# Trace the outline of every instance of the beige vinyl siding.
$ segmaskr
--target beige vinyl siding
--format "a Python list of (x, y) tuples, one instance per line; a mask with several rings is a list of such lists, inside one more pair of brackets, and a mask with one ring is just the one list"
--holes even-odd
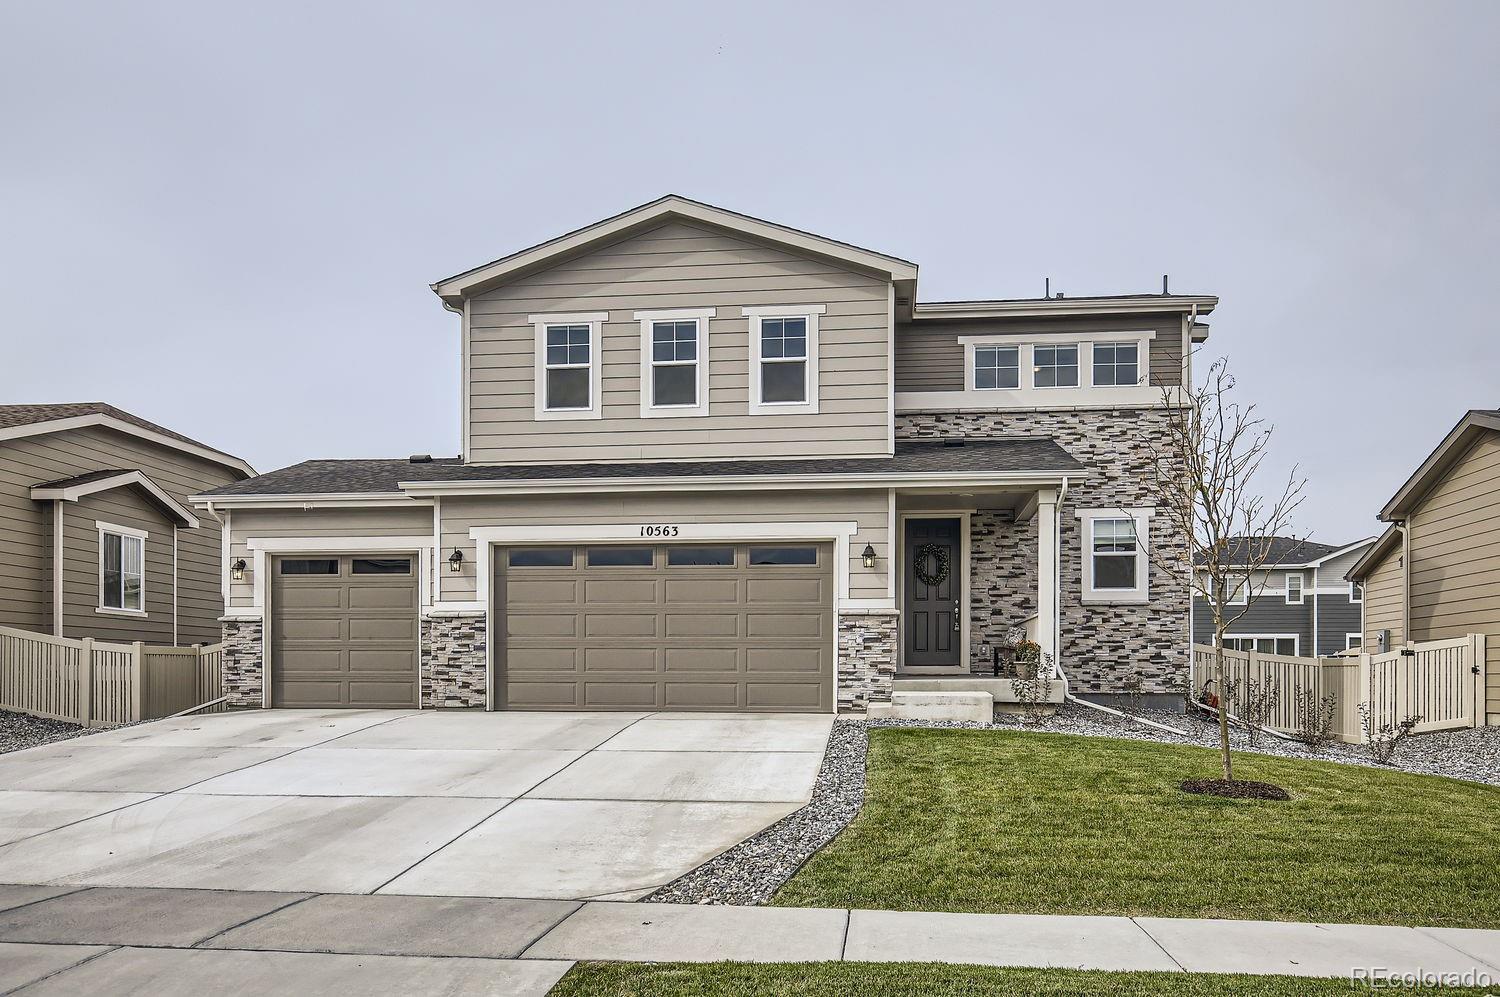
[(1408, 521), (1410, 622), (1413, 639), (1421, 641), (1449, 639), (1473, 632), (1489, 634), (1487, 659), (1487, 713), (1500, 713), (1500, 434), (1490, 433), (1476, 441), (1428, 494)]
[(1377, 646), (1376, 636), (1380, 630), (1390, 630), (1389, 647), (1393, 648), (1404, 642), (1404, 588), (1401, 547), (1398, 542), (1369, 573), (1365, 581), (1364, 604), (1364, 646), (1373, 652)]
[(962, 391), (965, 384), (965, 351), (958, 336), (987, 335), (1014, 336), (1019, 344), (1027, 341), (1027, 336), (1078, 333), (1156, 331), (1149, 345), (1151, 385), (1160, 386), (1182, 384), (1182, 319), (1175, 314), (1079, 318), (1045, 318), (923, 321), (899, 324), (895, 332), (896, 391)]
[[(110, 429), (90, 427), (0, 442), (0, 571), (0, 624), (50, 632), (52, 595), (49, 568), (52, 539), (49, 502), (39, 503), (29, 498), (31, 485), (101, 469), (139, 469), (181, 504), (188, 507), (187, 496), (241, 479), (242, 475), (213, 462)], [(200, 514), (201, 527), (178, 531), (179, 641), (184, 644), (217, 642), (220, 632), (221, 599), (219, 525), (210, 516)], [(67, 518), (77, 516), (79, 503), (65, 503)], [(169, 528), (164, 519), (153, 534)], [(87, 636), (70, 632), (66, 636)]]
[[(795, 491), (638, 493), (444, 498), (441, 504), (443, 541), (439, 553), (439, 561), (457, 547), (465, 553), (462, 573), (440, 572), (444, 601), (468, 601), (475, 598), (475, 548), (469, 536), (470, 528), (501, 526), (561, 526), (692, 523), (858, 522), (859, 533), (849, 541), (851, 599), (889, 599), (890, 534), (888, 492), (883, 489), (805, 492)], [(866, 543), (873, 545), (879, 558), (875, 570), (865, 569), (859, 555)], [(642, 544), (661, 545), (669, 541), (651, 538)]]
[[(403, 506), (362, 508), (262, 509), (235, 509), (230, 512), (230, 561), (243, 558), (247, 564), (242, 581), (231, 581), (230, 607), (249, 607), (254, 605), (255, 558), (247, 543), (247, 538), (348, 537), (410, 537), (419, 543), (430, 543), (435, 532), (432, 506), (414, 500)], [(330, 550), (336, 550), (336, 544), (330, 543)]]
[[(891, 317), (888, 282), (712, 229), (672, 221), (473, 298), (469, 305), (469, 460), (474, 463), (548, 462), (766, 456), (881, 454), (889, 452), (889, 341)], [(750, 375), (749, 320), (740, 313), (745, 306), (824, 305), (827, 311), (819, 317), (819, 413), (754, 416), (748, 413)], [(641, 330), (634, 311), (716, 307), (718, 316), (708, 321), (708, 416), (640, 419)], [(611, 316), (602, 328), (602, 418), (537, 422), (534, 417), (534, 330), (527, 315), (602, 311)]]

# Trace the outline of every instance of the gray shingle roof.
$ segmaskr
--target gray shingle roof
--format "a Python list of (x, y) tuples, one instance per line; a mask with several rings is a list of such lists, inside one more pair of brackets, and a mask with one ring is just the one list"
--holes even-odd
[(0, 405), (0, 428), (20, 426), (90, 415), (106, 415), (150, 431), (165, 435), (183, 442), (210, 449), (217, 449), (103, 402), (82, 402), (78, 403), (57, 403)]
[[(1292, 537), (1270, 537), (1265, 542), (1267, 556), (1263, 560), (1265, 566), (1300, 565), (1325, 556), (1348, 545), (1330, 545)], [(1229, 552), (1228, 565), (1243, 565), (1249, 563), (1251, 553), (1258, 549), (1253, 547), (1248, 537), (1229, 538)], [(1196, 558), (1196, 562), (1201, 565), (1207, 561), (1201, 551)]]
[(572, 464), (532, 465), (465, 465), (457, 458), (439, 458), (426, 463), (407, 460), (312, 460), (206, 492), (205, 496), (396, 493), (400, 482), (550, 481), (587, 478), (601, 480), (661, 477), (689, 478), (712, 476), (770, 476), (784, 474), (915, 474), (953, 472), (1015, 472), (1070, 473), (1087, 469), (1049, 437), (969, 439), (958, 445), (943, 441), (898, 441), (895, 457)]
[(35, 488), (67, 488), (121, 475), (133, 473), (135, 469), (101, 469), (34, 485)]

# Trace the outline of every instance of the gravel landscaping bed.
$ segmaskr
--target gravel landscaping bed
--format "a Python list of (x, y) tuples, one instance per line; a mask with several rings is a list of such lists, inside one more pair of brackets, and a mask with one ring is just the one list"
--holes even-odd
[(0, 753), (15, 751), (51, 742), (89, 734), (90, 730), (79, 725), (6, 711), (0, 711)]
[(842, 718), (835, 720), (810, 801), (805, 806), (650, 895), (644, 901), (701, 904), (761, 905), (771, 897), (807, 860), (846, 827), (858, 813), (864, 801), (866, 756), (868, 743), (864, 720)]

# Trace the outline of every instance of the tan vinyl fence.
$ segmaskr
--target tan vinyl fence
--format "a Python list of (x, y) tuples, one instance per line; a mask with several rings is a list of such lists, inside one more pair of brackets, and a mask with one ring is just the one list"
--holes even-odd
[(110, 726), (173, 715), (222, 697), (222, 646), (164, 647), (136, 643), (126, 644), (63, 638), (0, 627), (0, 709), (92, 726)]
[[(1250, 680), (1263, 687), (1268, 680), (1274, 682), (1275, 699), (1268, 727), (1287, 733), (1298, 733), (1304, 704), (1297, 694), (1299, 690), (1330, 698), (1334, 707), (1332, 731), (1336, 739), (1349, 743), (1362, 743), (1365, 738), (1359, 705), (1368, 702), (1373, 727), (1395, 726), (1411, 715), (1422, 717), (1415, 729), (1419, 733), (1482, 725), (1485, 681), (1485, 634), (1471, 634), (1461, 638), (1413, 644), (1383, 654), (1317, 658), (1224, 650), (1226, 679), (1236, 687), (1230, 709), (1243, 702)], [(1215, 677), (1215, 649), (1208, 645), (1192, 645), (1191, 681), (1195, 696)]]

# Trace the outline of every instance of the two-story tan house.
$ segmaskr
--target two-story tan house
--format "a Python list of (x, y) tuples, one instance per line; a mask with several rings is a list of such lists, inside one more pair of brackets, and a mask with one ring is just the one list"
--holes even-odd
[(222, 571), (222, 535), (217, 520), (196, 514), (188, 504), (189, 495), (252, 477), (255, 469), (240, 459), (103, 402), (0, 405), (0, 626), (64, 637), (167, 645), (216, 644), (228, 586)]
[(1148, 439), (1160, 433), (1166, 405), (1179, 405), (1214, 296), (1158, 295), (921, 303), (914, 262), (671, 195), (432, 285), (462, 328), (462, 453), (455, 459), (315, 460), (202, 493), (194, 502), (228, 524), (227, 680), (241, 706), (462, 706), (498, 709), (861, 710), (907, 676), (966, 682), (987, 674), (1008, 629), (1026, 624), (1080, 693), (1116, 693), (1137, 676), (1147, 692), (1167, 693), (1185, 682), (1189, 600), (1186, 579), (1160, 570), (1141, 548), (1179, 545), (1156, 513)]

